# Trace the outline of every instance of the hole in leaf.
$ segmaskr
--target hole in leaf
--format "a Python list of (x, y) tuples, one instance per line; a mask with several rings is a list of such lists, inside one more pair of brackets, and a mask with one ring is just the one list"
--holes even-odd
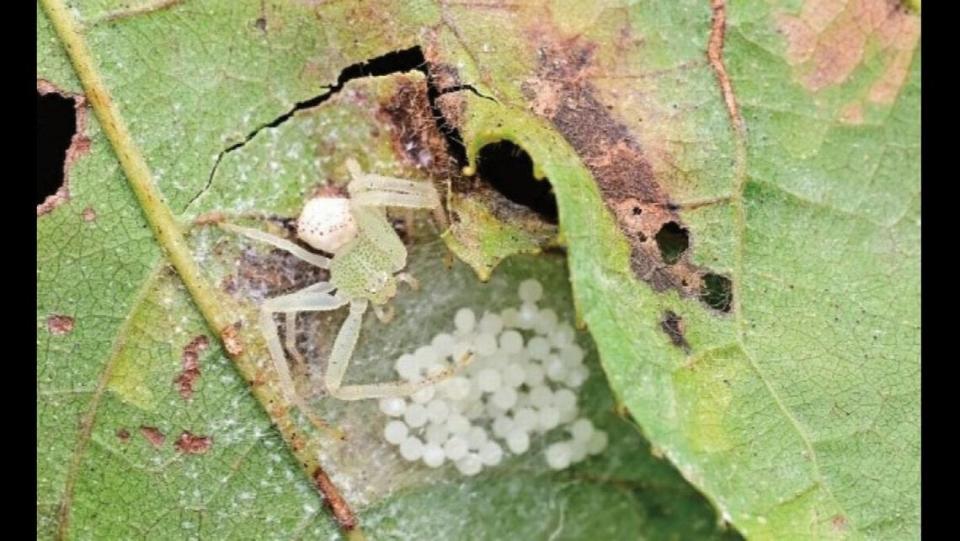
[(730, 279), (724, 276), (711, 273), (703, 275), (703, 283), (700, 295), (700, 300), (710, 307), (725, 312), (729, 312), (732, 304), (732, 283)]
[(425, 59), (419, 46), (408, 49), (393, 51), (366, 61), (350, 65), (343, 69), (338, 77), (336, 84), (321, 94), (295, 104), (292, 109), (250, 133), (244, 141), (226, 149), (229, 151), (246, 143), (262, 129), (278, 127), (289, 119), (298, 111), (318, 106), (340, 91), (350, 81), (364, 77), (381, 76), (408, 71), (425, 69)]
[(557, 204), (549, 180), (536, 180), (533, 175), (533, 162), (529, 155), (519, 146), (509, 141), (502, 141), (485, 146), (481, 149), (478, 156), (478, 175), (508, 199), (533, 210), (549, 223), (557, 224), (558, 219)]
[(380, 56), (346, 67), (341, 73), (338, 79), (338, 87), (342, 88), (345, 83), (351, 80), (363, 77), (380, 76), (425, 68), (425, 58), (419, 45), (406, 49), (392, 51)]
[(678, 223), (672, 221), (663, 225), (657, 234), (655, 238), (663, 260), (666, 264), (675, 264), (686, 250), (689, 246), (689, 234), (687, 229), (681, 227)]
[(64, 182), (64, 166), (67, 152), (76, 129), (76, 113), (74, 100), (53, 92), (43, 94), (37, 92), (37, 120), (36, 175), (37, 181), (36, 204), (41, 205), (48, 196), (55, 194)]
[(444, 93), (465, 88), (473, 90), (470, 85), (442, 90), (437, 87), (421, 48), (415, 46), (408, 49), (396, 50), (368, 60), (345, 67), (338, 77), (336, 83), (320, 94), (297, 103), (289, 110), (251, 131), (242, 141), (232, 144), (220, 152), (208, 177), (207, 184), (188, 204), (192, 203), (210, 185), (220, 163), (225, 155), (242, 147), (264, 129), (276, 128), (294, 116), (297, 112), (319, 106), (341, 90), (350, 81), (365, 77), (382, 76), (416, 70), (422, 72), (427, 78), (429, 104), (438, 127), (446, 138), (449, 152), (462, 168), (466, 163), (466, 155), (463, 143), (457, 130), (447, 123), (436, 100)]

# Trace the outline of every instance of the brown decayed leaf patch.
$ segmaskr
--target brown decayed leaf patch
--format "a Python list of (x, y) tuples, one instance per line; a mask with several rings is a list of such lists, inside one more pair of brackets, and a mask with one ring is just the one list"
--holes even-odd
[(440, 132), (432, 115), (425, 84), (417, 84), (407, 79), (400, 79), (394, 93), (380, 103), (376, 118), (385, 125), (390, 127), (391, 140), (395, 153), (401, 160), (422, 170), (427, 171), (440, 178), (447, 178), (457, 174), (457, 165), (448, 152), (445, 138)]
[[(442, 195), (446, 191), (445, 181), (449, 180), (453, 191), (483, 203), (498, 220), (520, 227), (532, 233), (542, 230), (545, 224), (535, 212), (525, 206), (514, 203), (482, 181), (479, 177), (464, 176), (455, 157), (451, 154), (447, 140), (437, 123), (429, 102), (426, 85), (409, 80), (401, 80), (396, 87), (396, 91), (381, 102), (377, 119), (389, 126), (392, 144), (396, 154), (401, 160), (429, 173), (433, 178), (440, 181), (436, 186)], [(440, 123), (456, 137), (455, 128), (461, 122), (466, 104), (461, 91), (442, 94), (436, 101), (442, 116)], [(439, 88), (453, 88), (461, 84), (454, 67), (440, 63), (429, 65), (431, 77)], [(441, 213), (434, 218), (443, 226), (447, 217)]]
[[(253, 249), (249, 248), (241, 251), (236, 273), (226, 276), (221, 282), (221, 288), (239, 301), (249, 302), (251, 298), (266, 299), (293, 292), (316, 283), (329, 280), (329, 271), (309, 264), (282, 250), (274, 249), (262, 255)], [(295, 381), (301, 381), (309, 368), (299, 352), (311, 350), (304, 348), (303, 340), (311, 333), (306, 331), (297, 331), (295, 337), (297, 348), (285, 350), (290, 357), (290, 369)], [(292, 316), (293, 328), (300, 329), (318, 319), (323, 319), (331, 313), (325, 312), (304, 313)], [(240, 337), (235, 326), (230, 326), (221, 337), (229, 351), (231, 344), (239, 344)], [(281, 336), (286, 344), (287, 323), (289, 316), (275, 318)], [(254, 386), (262, 384), (265, 380), (260, 374), (250, 384)], [(321, 329), (310, 327), (311, 331), (322, 337), (328, 336)], [(294, 234), (288, 231), (287, 240), (296, 241)]]
[(601, 194), (631, 246), (631, 267), (636, 276), (650, 284), (656, 291), (675, 290), (685, 296), (695, 297), (700, 291), (702, 270), (691, 262), (688, 249), (675, 264), (668, 264), (663, 261), (655, 237), (665, 223), (674, 222), (683, 227), (679, 214), (655, 176), (653, 168), (644, 151), (625, 125), (612, 116), (590, 81), (595, 72), (591, 62), (595, 46), (580, 39), (554, 40), (544, 30), (534, 30), (530, 40), (538, 44), (540, 61), (536, 75), (525, 83), (523, 89), (535, 113), (548, 119), (576, 150), (598, 184)]
[[(245, 299), (251, 295), (266, 298), (293, 292), (314, 283), (327, 280), (330, 276), (328, 271), (309, 264), (282, 250), (273, 249), (264, 257), (252, 249), (242, 251), (237, 274), (229, 276), (223, 286), (228, 293), (237, 294), (238, 298)], [(287, 239), (296, 242), (296, 238), (292, 235)]]
[(863, 122), (863, 102), (884, 105), (894, 102), (904, 83), (919, 40), (920, 30), (919, 16), (906, 10), (899, 0), (851, 0), (847, 2), (832, 0), (807, 0), (799, 14), (777, 14), (776, 24), (787, 40), (787, 61), (796, 68), (797, 77), (804, 86), (815, 92), (844, 83), (856, 69), (873, 55), (878, 55), (883, 67), (861, 100), (847, 104), (839, 112), (838, 119), (844, 123), (858, 124)]

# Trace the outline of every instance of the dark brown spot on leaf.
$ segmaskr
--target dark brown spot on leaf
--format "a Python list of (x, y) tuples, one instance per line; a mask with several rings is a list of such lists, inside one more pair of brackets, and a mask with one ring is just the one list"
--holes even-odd
[(74, 329), (74, 318), (64, 315), (52, 315), (47, 318), (47, 326), (50, 333), (56, 336), (60, 336), (68, 334)]
[(226, 351), (232, 356), (238, 356), (242, 354), (244, 350), (243, 343), (238, 333), (239, 323), (231, 324), (221, 330), (220, 337)]
[(688, 353), (690, 352), (690, 347), (685, 337), (685, 326), (682, 318), (673, 311), (667, 310), (663, 315), (661, 322), (661, 328), (670, 338), (672, 343), (676, 346), (681, 348)]
[(129, 431), (125, 428), (119, 428), (116, 432), (117, 438), (123, 443), (127, 443), (129, 440), (131, 435)]
[(212, 437), (195, 435), (187, 431), (183, 431), (174, 444), (175, 449), (179, 452), (187, 454), (204, 454), (212, 447)]
[(184, 347), (181, 357), (181, 362), (182, 370), (175, 380), (180, 396), (185, 399), (190, 399), (194, 391), (194, 384), (201, 374), (199, 360), (201, 353), (207, 349), (208, 345), (208, 340), (206, 336), (202, 335), (196, 337)]
[(143, 437), (156, 448), (161, 448), (165, 440), (165, 436), (158, 428), (150, 426), (141, 426), (140, 431)]

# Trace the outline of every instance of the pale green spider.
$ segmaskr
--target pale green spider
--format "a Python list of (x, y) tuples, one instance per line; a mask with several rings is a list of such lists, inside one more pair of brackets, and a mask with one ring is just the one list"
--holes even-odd
[[(385, 311), (381, 308), (397, 293), (397, 282), (404, 282), (417, 289), (417, 283), (410, 275), (400, 272), (406, 265), (406, 248), (386, 216), (385, 207), (403, 207), (421, 209), (436, 209), (440, 207), (439, 196), (433, 184), (364, 173), (352, 158), (346, 164), (352, 178), (347, 188), (349, 197), (315, 197), (306, 203), (297, 223), (297, 234), (300, 239), (317, 249), (334, 254), (332, 259), (311, 252), (290, 241), (256, 229), (221, 222), (221, 227), (288, 252), (305, 262), (330, 271), (330, 282), (319, 282), (293, 293), (268, 299), (262, 304), (259, 322), (278, 376), (281, 389), (287, 400), (309, 413), (292, 380), (273, 314), (280, 313), (287, 315), (288, 331), (292, 331), (292, 320), (297, 312), (334, 310), (349, 304), (349, 314), (336, 337), (323, 379), (327, 392), (338, 399), (351, 400), (406, 396), (453, 375), (473, 359), (469, 352), (441, 372), (414, 382), (403, 381), (343, 386), (343, 379), (357, 342), (363, 315), (371, 303), (378, 318), (385, 322), (392, 318), (392, 310)], [(287, 332), (287, 347), (293, 348), (292, 332)]]

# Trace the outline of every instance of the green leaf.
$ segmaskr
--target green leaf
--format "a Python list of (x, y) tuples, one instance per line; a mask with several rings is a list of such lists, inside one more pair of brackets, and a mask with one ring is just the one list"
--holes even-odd
[[(375, 436), (374, 409), (317, 401), (317, 412), (362, 434), (345, 447), (332, 444), (277, 402), (272, 376), (244, 360), (230, 367), (209, 324), (237, 317), (250, 358), (264, 359), (253, 321), (254, 299), (315, 278), (284, 259), (239, 251), (236, 239), (191, 227), (189, 246), (156, 219), (172, 210), (186, 224), (205, 211), (292, 216), (313, 187), (344, 180), (343, 160), (354, 155), (379, 172), (448, 181), (461, 209), (472, 206), (484, 227), (451, 228), (445, 240), (484, 277), (505, 256), (546, 242), (512, 217), (496, 215), (496, 194), (481, 194), (451, 158), (433, 116), (442, 113), (450, 139), (462, 138), (472, 168), (484, 145), (507, 139), (518, 144), (555, 188), (574, 296), (572, 300), (597, 345), (612, 390), (656, 448), (746, 536), (758, 538), (916, 538), (919, 528), (919, 15), (880, 0), (843, 4), (820, 2), (576, 2), (557, 0), (540, 5), (378, 4), (147, 3), (132, 7), (104, 2), (79, 3), (68, 14), (80, 22), (97, 71), (149, 167), (146, 181), (130, 173), (129, 146), (112, 147), (87, 108), (80, 109), (89, 149), (80, 145), (69, 167), (68, 199), (38, 218), (38, 534), (101, 537), (334, 535), (312, 486), (298, 470), (319, 455), (374, 536), (494, 536), (510, 530), (533, 537), (602, 535), (607, 527), (659, 537), (705, 535), (715, 524), (700, 500), (624, 426), (604, 457), (561, 476), (532, 461), (471, 481), (398, 468), (371, 477), (367, 450), (387, 451)], [(480, 303), (485, 291), (507, 291), (527, 274), (554, 275), (550, 291), (565, 292), (562, 264), (549, 258), (505, 260), (486, 287), (474, 283), (461, 266), (439, 267), (435, 229), (407, 222), (416, 251), (410, 265), (430, 287), (399, 299), (399, 313), (412, 316), (383, 329), (368, 321), (356, 377), (386, 377), (392, 356), (421, 342), (461, 303)], [(415, 45), (425, 54), (435, 96), (417, 73), (380, 79), (337, 80), (347, 66)], [(38, 17), (38, 78), (66, 92), (82, 92), (57, 35), (42, 12)], [(193, 397), (184, 400), (173, 381), (182, 375), (185, 348), (208, 336)], [(587, 393), (598, 423), (619, 427), (598, 377)], [(690, 240), (676, 264), (667, 262), (659, 246), (669, 237)], [(153, 181), (166, 205), (138, 206)], [(318, 334), (306, 352), (320, 358), (330, 335)], [(168, 252), (187, 289), (167, 270), (161, 247)], [(156, 450), (140, 427), (166, 434)], [(660, 477), (669, 490), (635, 490)], [(337, 320), (320, 318), (314, 328), (336, 328)], [(315, 105), (288, 118), (296, 102)]]
[[(524, 149), (555, 188), (578, 307), (598, 346), (613, 388), (650, 438), (749, 538), (910, 538), (919, 532), (919, 22), (915, 15), (884, 3), (779, 5), (758, 2), (709, 8), (702, 2), (575, 5), (556, 1), (548, 19), (532, 8), (497, 19), (498, 40), (490, 40), (493, 23), (465, 8), (450, 8), (438, 40), (487, 99), (463, 96), (460, 129), (472, 161), (486, 144), (508, 139)], [(659, 236), (669, 223), (688, 232), (690, 246), (675, 265), (660, 253)]]
[[(294, 216), (306, 195), (320, 185), (342, 183), (344, 159), (355, 156), (376, 171), (422, 177), (397, 126), (432, 118), (426, 99), (426, 80), (418, 73), (361, 79), (340, 86), (338, 76), (348, 65), (417, 43), (420, 30), (441, 20), (437, 6), (322, 6), (227, 2), (203, 5), (159, 2), (132, 7), (80, 2), (67, 12), (52, 0), (38, 16), (38, 77), (63, 92), (86, 93), (88, 105), (81, 106), (83, 136), (90, 141), (67, 170), (69, 197), (38, 217), (38, 538), (245, 538), (336, 537), (338, 533), (311, 480), (302, 474), (306, 460), (322, 463), (372, 538), (428, 537), (497, 538), (510, 534), (542, 538), (647, 537), (664, 539), (737, 537), (723, 528), (707, 502), (618, 414), (591, 347), (588, 361), (594, 369), (581, 398), (592, 419), (611, 434), (611, 448), (601, 456), (564, 472), (551, 472), (535, 453), (467, 481), (450, 468), (434, 471), (405, 465), (379, 436), (384, 421), (374, 404), (315, 400), (316, 412), (347, 431), (347, 442), (332, 442), (279, 400), (255, 323), (256, 301), (318, 278), (302, 266), (193, 221), (207, 211)], [(418, 220), (410, 224), (410, 268), (425, 287), (397, 298), (398, 321), (385, 327), (369, 319), (349, 378), (389, 378), (390, 359), (419, 345), (445, 324), (457, 307), (501, 308), (525, 277), (536, 276), (547, 285), (551, 304), (568, 319), (574, 316), (568, 275), (561, 257), (510, 258), (482, 285), (462, 263), (446, 266), (437, 230)], [(306, 357), (319, 362), (343, 313), (327, 317), (299, 318)], [(243, 350), (221, 342), (222, 322), (240, 321)], [(267, 128), (299, 103), (329, 92), (329, 99)], [(81, 86), (59, 44), (66, 37), (81, 80)], [(77, 39), (91, 50), (93, 64), (84, 67)], [(83, 25), (75, 35), (63, 22), (65, 16)], [(56, 31), (46, 15), (52, 11), (62, 18)], [(401, 115), (390, 114), (405, 103), (417, 106)], [(122, 123), (133, 140), (116, 134)], [(223, 348), (233, 349), (233, 364)]]

